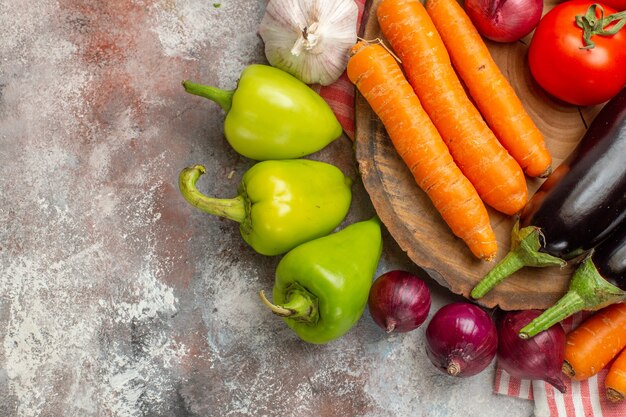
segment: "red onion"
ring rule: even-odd
[[[426,351],[429,358],[436,367],[451,376],[466,377],[477,374],[486,368],[492,361],[495,356],[497,348],[497,330],[492,318],[482,309],[476,305],[465,302],[458,302],[444,306],[435,313],[426,330]]]
[[[426,319],[430,310],[431,298],[429,289],[421,279],[406,271],[395,270],[386,273],[377,278],[370,289],[368,304],[370,313],[374,321],[388,333],[394,332],[407,332],[418,328]]]
[[[529,339],[521,339],[518,334],[520,329],[542,313],[538,310],[525,310],[514,312],[508,312],[501,318],[498,328],[499,345],[498,350],[498,362],[500,366],[513,376],[524,379],[538,379],[546,381],[562,392],[567,390],[563,379],[562,368],[566,339],[566,334],[559,323]]]
[[[537,25],[541,19],[543,8],[543,0],[465,0],[465,9],[467,14],[481,35],[496,42],[515,42],[530,33]]]

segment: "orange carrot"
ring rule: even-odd
[[[606,395],[609,400],[613,402],[620,402],[624,400],[626,396],[626,350],[623,350],[617,357],[610,367],[605,379],[605,385]]]
[[[366,42],[359,42],[352,49],[347,71],[349,79],[353,82],[383,123],[396,150],[410,170],[420,188],[426,192],[436,208],[455,235],[461,238],[478,258],[489,260],[495,256],[497,249],[495,235],[490,225],[488,213],[476,190],[456,165],[449,151],[435,127],[422,107],[419,100],[393,56],[379,44],[370,44]]]
[[[626,345],[626,305],[622,303],[617,303],[604,308],[585,320],[574,330],[568,334],[563,365],[563,372],[578,381],[586,379],[596,374],[608,364]]]
[[[526,174],[533,177],[539,176],[544,177],[549,174],[552,160],[547,148],[542,134],[526,111],[516,93],[493,59],[485,43],[470,19],[457,0],[426,0],[426,8],[446,47],[454,67],[467,87],[477,106],[490,127],[502,144],[521,166]]]
[[[401,60],[409,81],[461,170],[472,183],[483,201],[497,210],[509,215],[517,213],[526,204],[528,193],[524,173],[517,162],[508,153],[499,142],[467,95],[451,63],[445,47],[424,7],[419,0],[382,0],[377,10],[377,17],[383,33]]]

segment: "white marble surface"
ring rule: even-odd
[[[492,395],[493,365],[477,377],[462,379],[447,378],[429,363],[424,351],[424,327],[405,335],[385,335],[373,322],[367,312],[347,336],[326,346],[306,345],[259,304],[258,289],[271,289],[276,259],[258,255],[242,242],[236,224],[192,210],[179,195],[176,182],[179,170],[192,163],[204,163],[209,171],[198,184],[205,192],[224,197],[233,196],[241,175],[252,163],[230,150],[222,135],[223,114],[217,106],[184,93],[179,82],[187,78],[232,89],[244,66],[264,61],[262,44],[255,31],[266,4],[259,0],[226,0],[219,6],[199,0],[1,0],[0,19],[0,416],[128,417],[149,416],[411,416],[526,417],[532,414],[532,402]],[[344,225],[373,215],[371,204],[357,177],[350,141],[345,136],[311,158],[333,162],[355,179],[353,205]],[[385,232],[385,249],[378,273],[397,268],[418,271]],[[438,307],[457,298],[425,276],[434,296],[431,316]]]

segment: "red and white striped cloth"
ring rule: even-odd
[[[494,393],[535,401],[534,417],[626,417],[626,404],[613,404],[606,399],[604,392],[604,378],[607,372],[606,368],[595,376],[581,382],[571,381],[566,382],[567,392],[563,395],[549,384],[542,381],[521,380],[511,376],[505,371],[496,366],[494,386]],[[353,140],[355,131],[354,112],[355,88],[344,72],[340,79],[328,86],[312,86],[330,105],[348,137]],[[566,332],[570,330],[582,320],[583,314],[578,314],[562,322]],[[359,28],[367,0],[355,0],[359,8]]]
[[[355,86],[349,80],[345,71],[338,80],[329,86],[310,86],[315,90],[325,99],[332,109],[335,115],[342,126],[345,133],[351,140],[354,140],[355,127],[354,114]]]
[[[494,386],[493,388],[495,393],[523,399],[534,400],[534,417],[626,417],[626,404],[615,404],[607,400],[605,395],[604,380],[607,372],[606,368],[596,375],[584,381],[570,381],[565,377],[567,390],[565,394],[561,393],[551,385],[543,381],[537,380],[522,380],[511,376],[501,368],[496,367]],[[566,332],[572,330],[586,315],[579,313],[568,319],[564,320],[562,324]]]
[[[328,103],[334,112],[346,135],[352,140],[354,139],[355,126],[354,117],[354,112],[355,88],[348,78],[345,70],[341,77],[335,82],[328,86],[323,86],[315,85],[311,87],[321,95]],[[354,0],[357,4],[359,12],[357,24],[357,31],[360,26],[365,6],[366,0]]]

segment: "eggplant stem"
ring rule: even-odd
[[[525,266],[523,261],[516,251],[511,251],[493,268],[489,271],[477,285],[471,290],[471,297],[475,299],[480,299],[506,278]]]
[[[603,278],[594,265],[591,252],[583,261],[574,273],[569,286],[567,293],[553,305],[520,330],[519,335],[523,340],[534,336],[540,332],[547,329],[575,313],[582,310],[594,311],[623,300],[626,296],[626,293]]]
[[[583,309],[585,305],[585,302],[578,293],[568,291],[558,302],[546,310],[539,316],[534,319],[519,331],[518,336],[522,339],[528,339],[533,337],[542,331],[548,329],[562,320]]]
[[[471,291],[471,297],[475,299],[481,298],[502,281],[525,266],[539,267],[556,266],[562,267],[566,265],[565,261],[549,254],[540,252],[542,245],[543,236],[541,231],[538,227],[530,226],[519,229],[519,219],[515,224],[511,233],[511,249],[503,259],[491,270],[482,279]]]

